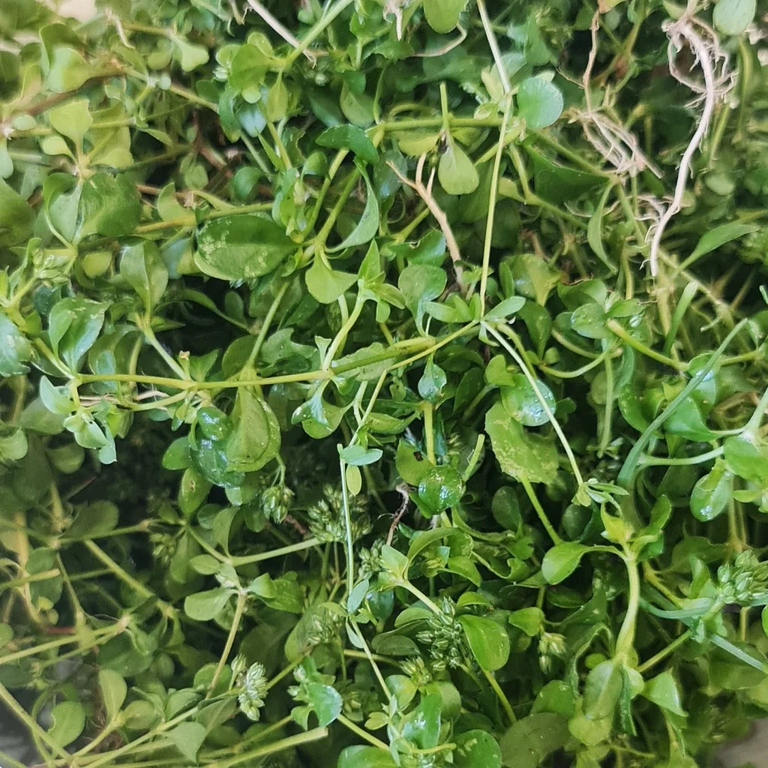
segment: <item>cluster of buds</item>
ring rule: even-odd
[[[309,524],[312,535],[324,542],[341,541],[346,541],[346,530],[343,495],[340,488],[329,485],[325,485],[320,499],[308,508]],[[353,540],[359,539],[371,531],[372,525],[367,512],[367,502],[364,496],[356,496],[348,500]]]
[[[538,645],[539,662],[542,672],[549,674],[552,670],[555,659],[561,659],[565,658],[567,651],[565,637],[561,634],[555,633],[543,632],[540,637]]]
[[[720,566],[717,573],[718,588],[721,601],[728,604],[750,605],[757,599],[763,597],[768,589],[768,562],[760,562],[753,551],[749,550],[739,554],[731,564]]]
[[[434,668],[439,671],[447,667],[456,668],[462,665],[467,655],[463,630],[455,615],[455,604],[448,598],[443,597],[439,604],[441,615],[432,614],[427,621],[428,627],[417,633],[416,640],[428,646]]]
[[[268,691],[268,683],[264,666],[259,663],[254,663],[245,671],[245,659],[239,655],[233,663],[232,668],[237,680],[237,686],[241,689],[238,698],[238,704],[240,709],[251,721],[256,722],[260,720],[260,710],[263,708]]]
[[[279,524],[283,522],[288,514],[294,497],[294,493],[291,489],[284,485],[275,485],[263,491],[261,498],[261,502],[262,510],[265,516],[274,523]]]

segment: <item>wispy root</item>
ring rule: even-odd
[[[670,221],[681,209],[694,155],[708,131],[716,104],[734,86],[735,74],[729,67],[728,54],[722,50],[716,33],[710,26],[693,15],[693,9],[689,7],[685,14],[676,21],[670,20],[664,23],[663,28],[669,38],[668,53],[670,72],[673,77],[697,95],[691,105],[703,104],[697,128],[681,159],[673,197],[656,224],[648,230],[651,241],[649,257],[651,272],[654,277],[658,271],[659,251],[664,232]],[[681,70],[677,64],[677,55],[686,47],[692,51],[695,57],[691,72],[696,68],[700,69],[701,80]]]
[[[432,194],[432,186],[434,178],[434,170],[432,173],[427,184],[423,184],[423,172],[426,159],[426,155],[422,155],[418,161],[416,171],[415,180],[412,181],[402,174],[392,162],[388,162],[389,166],[401,181],[416,192],[426,205],[440,227],[446,242],[446,246],[453,262],[457,281],[463,288],[461,258],[458,245],[449,222],[445,213],[439,206]]]
[[[593,107],[590,90],[590,82],[598,49],[599,11],[593,17],[591,28],[592,38],[592,47],[582,81],[585,97],[586,109],[573,111],[573,119],[581,125],[586,139],[591,145],[605,160],[613,166],[617,174],[633,176],[647,168],[659,176],[659,172],[645,156],[640,149],[637,139],[634,135],[597,108]]]

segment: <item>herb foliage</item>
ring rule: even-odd
[[[337,766],[341,768],[533,768],[544,765],[686,768],[709,763],[715,749],[768,710],[768,571],[762,515],[768,512],[765,267],[767,262],[763,24],[754,0],[678,5],[654,0],[508,3],[479,0],[310,0],[304,3],[182,0],[103,3],[95,20],[80,26],[26,0],[6,0],[0,9],[0,377],[0,700],[25,724],[45,766]]]

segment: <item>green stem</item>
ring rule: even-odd
[[[435,603],[409,581],[404,581],[398,584],[408,591],[436,615],[440,617],[444,616],[443,612],[439,609]]]
[[[610,441],[611,433],[611,427],[614,399],[614,381],[612,360],[608,359],[605,362],[605,376],[606,380],[605,391],[605,401],[602,433],[598,450],[598,457],[601,457],[606,451]]]
[[[512,357],[521,369],[528,380],[542,407],[554,429],[567,455],[576,479],[579,486],[583,485],[584,481],[572,449],[560,425],[539,388],[537,381],[531,374],[526,364],[517,352],[493,326],[484,324],[487,331],[493,335]],[[506,334],[512,331],[505,326],[500,327]]]
[[[484,238],[482,268],[480,288],[480,317],[484,317],[487,285],[490,269],[490,259],[492,247],[492,239],[501,162],[505,141],[506,130],[511,112],[512,106],[512,100],[511,95],[507,95],[507,102],[502,122],[494,160],[489,197],[489,205]]]
[[[297,58],[303,54],[309,47],[337,17],[356,1],[354,0],[339,0],[336,5],[327,12],[309,31],[301,41],[300,45],[293,50],[285,59],[284,69],[289,68]]]
[[[262,326],[254,344],[253,348],[244,369],[246,370],[253,367],[260,351],[275,315],[286,292],[290,283],[286,281],[281,287],[271,304],[269,309],[263,321]]]
[[[111,558],[92,540],[84,540],[83,543],[94,556],[120,579],[124,582],[139,595],[148,600],[154,601],[161,612],[169,618],[177,616],[177,611],[173,606],[159,598],[155,593],[128,573]]]
[[[228,636],[217,666],[205,698],[209,698],[213,692],[218,682],[222,672],[231,652],[243,615],[247,602],[248,594],[241,590],[238,594],[234,615]]]
[[[686,371],[689,365],[677,361],[648,347],[640,341],[631,336],[616,320],[608,320],[606,327],[615,335],[631,347],[645,356],[679,371]]]
[[[343,715],[338,715],[338,721],[350,730],[373,746],[388,752],[389,750],[389,746],[374,736],[358,726]]]
[[[722,446],[705,453],[690,457],[678,458],[655,457],[644,454],[639,458],[638,465],[643,467],[648,466],[686,466],[698,464],[706,462],[716,458],[722,455],[724,451]]]
[[[260,562],[288,555],[321,545],[323,542],[316,538],[311,538],[292,545],[248,556],[231,557],[229,560],[234,567]]]
[[[31,734],[44,743],[55,753],[59,756],[65,758],[67,757],[67,752],[44,731],[37,722],[17,701],[10,693],[5,686],[0,683],[0,699],[13,714],[24,724]]]
[[[561,544],[562,540],[557,533],[548,518],[536,495],[531,483],[528,478],[523,476],[520,480],[542,524],[555,545]]]
[[[731,330],[715,352],[711,356],[706,365],[698,371],[695,375],[659,416],[646,428],[630,451],[618,476],[617,483],[626,488],[631,482],[646,446],[664,423],[671,416],[690,394],[712,371],[728,346],[734,338],[744,327],[747,321],[743,320]]]
[[[342,494],[345,529],[345,545],[347,566],[346,569],[347,594],[351,594],[354,584],[354,558],[351,513],[350,514],[348,489],[346,479],[346,465],[343,459],[340,458],[339,462],[340,470]]]
[[[427,453],[427,457],[430,463],[436,464],[434,433],[433,420],[434,408],[432,403],[424,402],[422,407],[424,419],[424,430],[425,444]]]
[[[326,738],[328,734],[328,728],[322,727],[294,735],[230,758],[216,761],[207,764],[207,768],[232,768],[241,763],[247,762],[251,763],[262,757],[273,754]]]
[[[629,583],[628,604],[627,611],[616,641],[616,658],[625,662],[629,660],[633,650],[636,622],[639,609],[640,597],[640,581],[636,558],[632,552],[626,551],[624,557],[627,569]]]
[[[643,674],[675,651],[689,639],[692,631],[688,629],[664,648],[652,657],[643,663],[638,668],[638,672]]]
[[[495,678],[492,673],[482,668],[483,673],[491,687],[494,691],[502,706],[509,720],[510,724],[514,724],[517,720],[511,705],[506,695],[505,695],[498,682]]]

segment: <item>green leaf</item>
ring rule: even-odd
[[[59,133],[68,138],[82,151],[83,147],[83,139],[93,123],[93,119],[90,112],[88,99],[76,99],[53,108],[47,112],[48,119],[52,127]]]
[[[316,145],[337,149],[349,149],[362,160],[368,163],[375,164],[379,158],[378,152],[366,133],[357,126],[347,124],[330,127],[316,138]]]
[[[479,178],[478,173],[472,161],[458,144],[454,141],[450,140],[438,163],[438,178],[443,189],[448,195],[464,195],[472,193],[479,186]]]
[[[534,172],[534,186],[536,194],[551,203],[557,205],[579,199],[606,183],[605,177],[567,167],[554,162],[533,150],[526,143],[525,147],[532,159]]]
[[[88,79],[94,76],[94,71],[82,56],[76,50],[66,47],[59,47],[54,50],[49,73],[47,77],[47,85],[53,93],[63,93],[79,89]]]
[[[729,437],[724,442],[724,456],[728,469],[736,475],[750,482],[760,485],[768,475],[768,451],[749,440],[742,437]]]
[[[584,714],[591,719],[598,720],[611,716],[619,701],[623,685],[621,667],[615,660],[610,659],[600,663],[590,671],[585,682],[584,695]]]
[[[207,49],[202,46],[190,43],[184,39],[174,35],[172,39],[176,48],[181,67],[184,72],[189,72],[207,63],[209,59],[209,54]]]
[[[563,96],[559,89],[549,81],[539,77],[525,79],[521,84],[517,93],[518,110],[521,117],[525,119],[527,126],[533,130],[544,128],[554,123],[561,116],[563,109]]]
[[[366,746],[351,746],[344,749],[341,753],[338,761],[337,768],[396,768],[397,765],[389,752],[376,747]]]
[[[130,234],[139,222],[141,215],[141,200],[134,184],[123,174],[114,177],[106,173],[95,173],[83,183],[79,205],[79,216],[78,239],[95,234],[111,237],[118,237]]]
[[[454,738],[456,748],[453,754],[455,768],[501,768],[501,761],[502,757],[500,746],[490,734],[478,729],[465,732]]]
[[[165,736],[170,739],[177,748],[186,759],[192,762],[197,762],[197,754],[206,737],[206,730],[204,726],[199,723],[182,722],[174,728],[166,732]]]
[[[418,391],[421,398],[429,403],[436,403],[440,400],[442,391],[448,381],[445,372],[438,365],[434,363],[434,357],[430,356],[425,367],[424,372],[418,383]]]
[[[53,707],[50,713],[52,724],[48,732],[48,736],[53,742],[61,747],[65,747],[77,739],[84,730],[86,717],[84,708],[79,702],[63,701]]]
[[[723,460],[718,460],[712,470],[697,481],[691,494],[690,505],[691,511],[696,519],[703,522],[712,520],[721,514],[727,506],[733,491],[733,473],[728,470]]]
[[[541,632],[544,620],[544,615],[541,609],[536,607],[530,607],[512,611],[509,615],[508,620],[511,625],[518,628],[530,637],[535,637]]]
[[[340,457],[348,464],[355,466],[364,466],[372,464],[380,460],[384,453],[379,449],[368,449],[360,445],[351,445],[343,448],[339,450]]]
[[[406,305],[416,320],[417,325],[421,330],[423,317],[427,303],[441,295],[447,283],[447,277],[445,271],[438,267],[421,264],[411,264],[402,271],[398,280],[398,286],[404,298]]]
[[[137,244],[129,246],[123,250],[120,262],[120,274],[139,296],[149,314],[158,304],[166,290],[169,278],[168,271],[155,244],[150,241],[142,241]]]
[[[184,606],[184,610],[187,616],[192,619],[198,621],[211,621],[222,611],[232,596],[232,590],[222,587],[190,595],[185,598]]]
[[[0,178],[0,246],[12,246],[21,243],[31,235],[35,219],[34,209],[4,181]]]
[[[587,231],[587,239],[590,246],[593,251],[604,264],[615,274],[617,270],[615,266],[611,263],[604,246],[603,239],[604,229],[603,218],[607,201],[612,189],[612,185],[607,185],[603,193],[596,209],[589,221]]]
[[[430,693],[422,696],[419,705],[407,715],[402,724],[402,737],[413,743],[420,749],[432,749],[437,746],[439,742],[441,722],[441,696],[436,693]]]
[[[332,686],[314,682],[309,682],[306,687],[309,703],[317,716],[320,727],[324,727],[335,721],[341,713],[342,709],[342,700],[341,696]]]
[[[556,545],[547,551],[542,562],[542,573],[548,584],[558,584],[571,575],[578,566],[584,554],[589,551],[589,547],[575,542],[567,542]]]
[[[335,252],[368,243],[378,232],[380,220],[379,206],[375,190],[360,161],[356,161],[357,167],[366,184],[366,204],[361,216],[352,232],[337,246],[328,249],[329,252]]]
[[[32,346],[30,341],[25,337],[5,314],[0,311],[0,338],[4,341],[0,347],[0,376],[6,377],[28,373],[29,367],[25,364],[32,358]]]
[[[418,488],[419,497],[434,516],[459,503],[464,493],[464,484],[461,477],[451,465],[442,465],[436,467],[432,467],[421,477]]]
[[[687,713],[683,710],[681,702],[682,701],[679,689],[676,680],[668,670],[646,682],[641,695],[664,709],[682,717],[686,717]]]
[[[686,261],[691,262],[706,254],[711,252],[732,241],[758,230],[759,226],[747,224],[730,223],[713,228],[702,235],[693,251]],[[728,4],[751,3],[754,14],[754,0],[736,0],[732,2],[728,0],[721,0],[714,9],[717,14],[717,9]]]
[[[716,29],[724,35],[742,35],[752,22],[756,13],[756,0],[718,0],[713,12],[713,21]]]
[[[305,274],[306,285],[312,297],[322,304],[330,304],[334,302],[355,284],[358,279],[356,274],[333,270],[327,265],[324,258],[317,254],[314,259],[312,264]]]
[[[503,626],[489,618],[471,615],[460,616],[458,620],[464,630],[469,646],[480,667],[487,671],[492,671],[502,668],[507,662],[510,651],[510,641],[507,633]]]
[[[101,669],[98,674],[98,680],[105,709],[108,723],[114,722],[115,718],[122,707],[125,701],[127,694],[127,685],[124,678],[116,671],[109,669]]]
[[[566,720],[555,713],[536,713],[523,718],[512,725],[504,734],[500,742],[503,764],[512,768],[538,768],[548,755],[562,748],[570,739]]]
[[[103,326],[106,309],[104,304],[77,297],[69,297],[58,302],[51,311],[49,318],[49,336],[52,350],[61,357],[72,371],[78,370],[85,355],[97,339]]]
[[[460,16],[467,4],[467,0],[424,0],[423,6],[424,10],[424,14],[430,27],[438,34],[446,34],[455,29],[459,21]]]
[[[205,274],[219,279],[232,281],[249,280],[265,275],[277,268],[287,257],[296,251],[297,247],[285,233],[284,229],[270,220],[258,215],[239,215],[222,216],[206,223],[198,233],[198,249],[194,261]]]
[[[489,322],[503,320],[521,310],[526,303],[523,297],[513,296],[503,300],[497,305],[488,311],[485,315],[484,319]]]
[[[549,422],[549,417],[534,389],[527,377],[523,374],[512,374],[510,384],[500,388],[501,400],[505,410],[513,418],[525,426],[534,427],[541,426]],[[536,380],[536,384],[539,394],[546,404],[550,412],[554,413],[556,406],[555,398],[549,387],[540,380]]]
[[[556,448],[552,442],[539,435],[526,433],[519,423],[511,419],[501,403],[497,403],[486,414],[485,429],[491,439],[492,448],[503,472],[519,480],[524,478],[533,483],[549,483],[553,481],[557,470],[558,461]]]
[[[279,453],[281,442],[280,426],[274,413],[266,401],[259,397],[246,387],[240,387],[231,417],[234,428],[231,435],[227,441],[225,450],[230,470],[240,472],[250,472],[257,471],[266,465]]]

